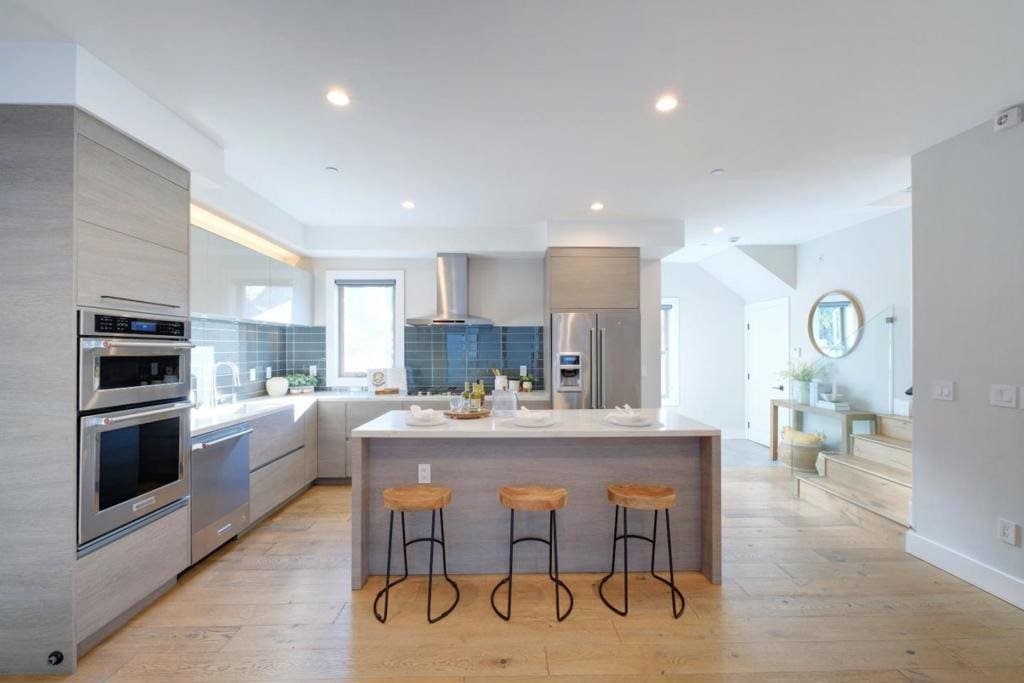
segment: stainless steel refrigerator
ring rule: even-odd
[[[641,388],[641,323],[640,312],[635,310],[555,313],[551,315],[552,403],[554,409],[610,408],[627,404],[637,408],[640,404]]]

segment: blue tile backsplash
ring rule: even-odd
[[[221,396],[232,395],[239,400],[265,395],[265,369],[270,366],[273,376],[309,372],[309,365],[316,365],[318,378],[326,377],[326,332],[323,326],[280,325],[194,317],[192,321],[192,340],[195,346],[192,356],[192,385],[198,400],[209,393],[210,376],[216,367],[216,382]],[[432,327],[406,326],[404,330],[408,389],[410,393],[447,387],[461,388],[465,382],[483,379],[488,390],[493,389],[493,376],[490,369],[496,367],[516,377],[523,364],[534,377],[534,390],[544,389],[544,355],[543,328],[538,326],[496,326]],[[228,363],[234,364],[239,370],[240,386],[234,388],[231,367]],[[256,381],[249,381],[250,369],[256,369]]]
[[[405,326],[405,362],[409,392],[447,387],[462,387],[464,382],[483,379],[489,390],[494,388],[491,368],[499,368],[514,377],[518,375],[520,366],[525,365],[534,379],[534,390],[544,389],[544,357],[543,328],[538,326],[476,326],[454,327],[426,326]]]

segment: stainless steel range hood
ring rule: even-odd
[[[435,325],[439,326],[476,325],[490,325],[494,322],[484,317],[471,315],[468,311],[469,298],[468,255],[464,253],[441,253],[436,256],[437,278],[437,315],[429,318],[412,318],[407,320],[408,325]]]

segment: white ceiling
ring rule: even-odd
[[[892,210],[868,204],[910,185],[910,155],[985,120],[997,110],[1024,98],[1024,61],[1019,50],[1024,3],[1017,0],[675,1],[400,1],[151,0],[15,0],[37,20],[0,25],[0,39],[57,38],[77,42],[224,146],[229,174],[309,226],[427,227],[472,226],[496,229],[590,218],[589,204],[600,199],[608,220],[683,219],[693,253],[712,253],[732,235],[749,244],[794,244]],[[684,105],[668,117],[654,112],[653,101],[665,89],[678,93]],[[343,85],[354,100],[348,110],[333,109],[322,96],[329,85]],[[417,202],[412,213],[399,208],[405,197]],[[728,227],[724,236],[711,235],[715,224]],[[336,165],[341,173],[328,176],[323,166]],[[708,176],[717,166],[728,169],[724,176]]]

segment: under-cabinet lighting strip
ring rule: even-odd
[[[269,257],[295,267],[301,260],[300,256],[259,235],[245,227],[192,202],[190,206],[190,220],[193,225],[235,242]]]

